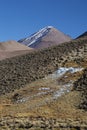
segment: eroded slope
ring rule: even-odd
[[[79,129],[86,130],[87,128],[87,112],[83,110],[84,109],[78,107],[81,103],[81,101],[84,101],[82,97],[82,91],[85,90],[86,86],[86,79],[87,57],[87,40],[85,39],[81,39],[83,40],[79,40],[68,43],[65,43],[61,45],[50,48],[37,52],[36,52],[19,57],[14,58],[0,62],[0,95],[1,93],[0,100],[0,115],[1,117],[0,122],[1,130],[5,130],[9,129],[11,130],[15,129],[22,130],[29,130],[27,129],[36,130],[45,130],[43,129],[50,130],[81,130]],[[79,88],[79,82],[80,84],[81,91],[77,91],[77,88]],[[82,77],[84,78],[79,78]],[[76,85],[73,84],[75,83]]]

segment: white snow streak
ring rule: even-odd
[[[24,40],[23,43],[28,46],[29,46],[35,43],[36,42],[47,33],[49,32],[49,29],[54,28],[52,26],[48,26],[40,30],[36,33],[29,37]]]
[[[39,88],[39,90],[50,90],[50,88]]]
[[[60,67],[59,69],[52,74],[51,74],[45,78],[49,78],[48,77],[53,79],[58,78],[62,76],[67,72],[74,73],[80,71],[84,70],[82,69],[84,68],[76,68],[70,67],[68,68],[64,67]]]
[[[58,90],[52,90],[52,88],[47,87],[49,88],[44,87],[37,89],[41,92],[38,92],[34,95],[20,99],[16,102],[18,103],[19,102],[23,103],[22,102],[28,101],[34,98],[35,97],[36,97],[48,94],[49,93],[53,93],[52,97],[51,98],[51,99],[55,99],[54,100],[58,98],[64,94],[69,93],[71,90],[73,81],[70,80],[67,84],[61,85],[59,89],[58,87]],[[65,74],[67,72],[72,73],[72,74],[76,72],[81,71],[84,69],[82,68],[78,68],[70,67],[68,68],[64,67],[60,67],[59,69],[52,74],[49,75],[44,78],[44,80],[48,80],[48,78],[51,78],[52,80],[58,78],[59,78]],[[67,75],[64,76],[67,78]],[[55,83],[55,80],[54,81]]]

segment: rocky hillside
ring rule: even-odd
[[[47,49],[41,50],[36,52],[28,53],[24,55],[18,56],[0,61],[0,130],[87,130],[87,92],[86,88],[87,84],[87,38],[82,38],[80,39],[71,41],[71,42],[51,47]]]
[[[40,117],[32,118],[34,117],[27,118],[23,117],[25,118],[17,118],[17,117],[13,119],[9,118],[11,117],[4,118],[3,117],[0,121],[1,128],[4,130],[8,130],[7,129],[11,130],[15,129],[14,130],[18,129],[16,130],[86,130],[87,128],[85,124],[85,122],[81,122],[81,125],[80,123],[77,119],[77,121],[73,121],[73,123],[71,120],[55,119],[49,118],[51,119],[43,117],[42,117],[38,116]]]
[[[72,42],[66,43],[59,45],[51,47],[47,49],[41,50],[37,52],[35,52],[21,56],[20,56],[13,58],[1,61],[0,62],[0,94],[4,94],[8,92],[13,91],[16,89],[18,89],[25,86],[26,84],[36,80],[44,77],[48,74],[51,73],[57,69],[59,68],[57,67],[63,66],[68,61],[70,61],[74,60],[74,61],[79,63],[81,61],[85,58],[87,57],[87,39],[83,39],[79,40],[73,40]]]
[[[81,99],[80,103],[78,107],[87,111],[87,67],[84,71],[84,72],[81,78],[79,78],[79,80],[75,82],[74,87],[74,88],[76,91],[80,91],[81,95]]]

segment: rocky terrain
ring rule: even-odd
[[[82,99],[81,97],[81,99],[80,103],[78,107],[87,111],[87,67],[84,71],[84,72],[81,78],[78,79],[78,81],[76,81],[74,85],[74,89],[77,91],[80,91]]]
[[[0,121],[0,126],[2,127],[1,130],[7,129],[11,130],[9,129],[14,130],[86,130],[87,128],[87,122],[81,122],[78,120],[76,120],[72,122],[72,120],[54,119],[56,118],[53,119],[53,118],[48,119],[44,117],[40,117],[32,118],[34,117],[27,118],[23,117],[25,118],[19,118],[15,117],[14,119],[11,119],[11,117],[7,118],[9,117],[5,118],[6,119],[2,118]]]
[[[82,37],[79,39],[73,40],[69,42],[64,43],[44,49],[38,51],[34,51],[23,55],[10,58],[0,61],[0,130],[56,130],[87,130],[87,37]]]
[[[44,76],[50,73],[51,73],[57,69],[59,68],[57,67],[63,66],[68,61],[74,60],[74,61],[78,62],[87,56],[87,40],[85,39],[81,40],[73,41],[71,42],[62,44],[62,45],[55,46],[51,48],[46,49],[36,52],[30,53],[32,54],[27,54],[23,56],[16,57],[11,59],[4,60],[0,62],[0,94],[3,94],[7,92],[14,91],[14,89],[23,87],[23,86],[32,81],[34,81],[41,78],[46,77]]]

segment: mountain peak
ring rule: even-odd
[[[26,38],[22,39],[17,42],[19,42],[26,45],[26,46],[38,49],[45,48],[49,47],[50,46],[65,42],[69,41],[72,39],[70,37],[59,31],[55,28],[52,26],[47,26],[43,28],[38,31],[30,36]]]
[[[44,28],[50,28],[50,29],[55,27],[51,26],[47,26]]]
[[[20,40],[18,42],[22,43],[28,46],[32,46],[31,45],[39,40],[49,32],[51,28],[52,30],[53,26],[47,26],[43,28],[39,30],[39,31],[28,37]],[[26,43],[23,42],[27,41],[26,42]]]

